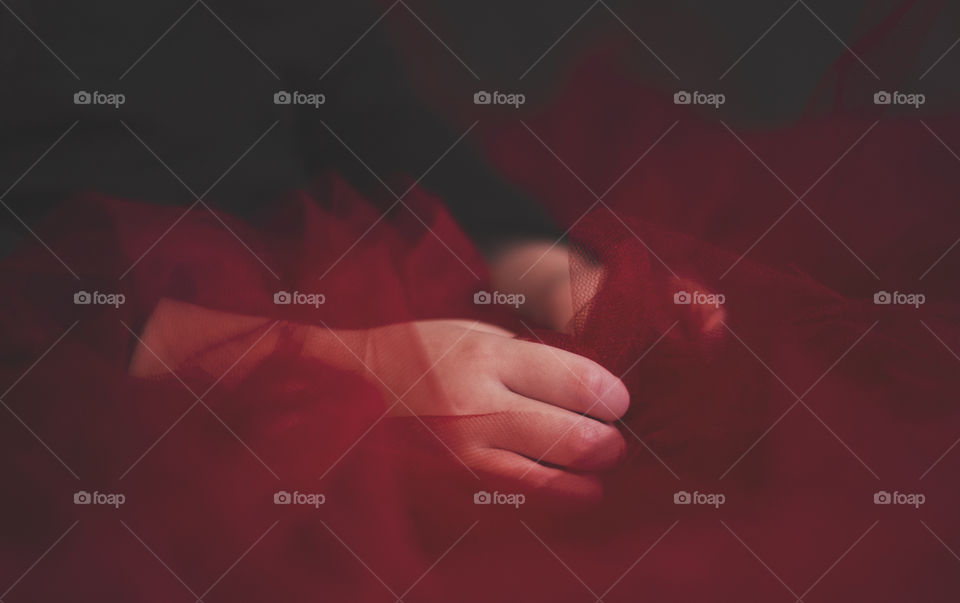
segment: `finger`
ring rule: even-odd
[[[520,493],[552,498],[568,499],[587,502],[600,501],[603,491],[600,479],[593,475],[581,475],[539,464],[525,457],[510,451],[495,449],[480,449],[473,454],[470,463],[477,471],[503,484],[503,488],[514,488]]]
[[[476,321],[463,319],[433,319],[429,320],[420,321],[421,324],[438,323],[442,323],[451,326],[456,326],[478,332],[496,335],[509,338],[515,337],[515,334],[510,331],[494,325],[480,321]]]
[[[502,347],[504,351],[500,358],[498,373],[503,383],[516,393],[579,413],[585,413],[604,421],[613,421],[624,415],[629,405],[629,392],[620,380],[596,362],[570,352],[539,343],[515,340]]]
[[[483,440],[488,446],[518,453],[534,460],[577,471],[600,471],[614,466],[623,456],[626,446],[624,438],[618,430],[608,424],[580,415],[530,400],[525,403],[521,402],[518,407],[530,406],[534,410],[523,410],[485,415],[483,425]]]
[[[497,335],[510,338],[515,337],[515,334],[508,330],[491,324],[480,321],[473,321],[457,319],[449,321],[455,324],[459,324],[471,330],[486,333]]]

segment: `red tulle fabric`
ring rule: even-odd
[[[473,302],[473,292],[488,288],[481,258],[437,201],[417,192],[408,201],[434,233],[403,210],[376,224],[379,213],[333,176],[313,199],[296,195],[262,217],[258,227],[222,216],[249,250],[205,210],[195,209],[143,256],[184,210],[92,197],[65,205],[37,232],[81,277],[76,281],[41,246],[26,245],[2,262],[4,357],[1,382],[14,385],[3,401],[11,410],[0,423],[4,501],[0,578],[12,583],[75,521],[75,527],[10,592],[8,600],[204,601],[594,601],[789,600],[954,601],[960,588],[955,551],[960,549],[956,450],[943,455],[960,435],[958,359],[949,350],[960,350],[959,252],[941,256],[957,237],[956,161],[918,122],[852,116],[811,117],[802,127],[740,137],[797,194],[817,186],[780,220],[796,199],[723,125],[709,124],[644,88],[607,56],[583,62],[555,103],[527,124],[596,192],[607,190],[677,118],[681,122],[595,206],[595,198],[523,127],[490,128],[484,141],[500,169],[570,226],[572,243],[606,267],[600,283],[578,264],[571,267],[579,310],[569,336],[546,331],[530,334],[510,315]],[[472,477],[441,441],[462,418],[380,419],[386,403],[376,389],[354,375],[302,358],[293,336],[238,384],[188,365],[172,376],[145,380],[126,375],[137,331],[164,297],[225,311],[351,330],[423,318],[468,318],[492,322],[597,360],[627,383],[633,403],[621,426],[630,448],[625,463],[605,476],[604,501],[573,513],[532,495],[522,508],[474,505],[473,492],[497,486]],[[674,298],[685,282],[725,296],[725,323],[707,333]],[[322,291],[328,300],[320,309],[274,305],[276,290]],[[72,304],[79,289],[123,292],[127,302],[119,308]],[[126,493],[121,508],[73,505],[72,494],[78,490]],[[873,304],[880,290],[924,293],[928,302],[919,308]],[[278,490],[325,493],[322,507],[274,505]],[[922,507],[874,505],[875,491],[924,493]],[[724,494],[721,507],[673,504],[677,491]],[[931,117],[926,126],[949,140],[960,140],[960,121]],[[868,136],[819,181],[820,176],[868,130]],[[596,112],[599,90],[617,106]],[[63,341],[39,358],[75,322]],[[403,353],[418,359],[415,341]]]

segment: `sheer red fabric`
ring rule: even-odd
[[[528,124],[585,183],[584,187],[522,126],[486,132],[489,152],[504,173],[544,202],[571,231],[573,246],[604,267],[603,277],[572,264],[577,313],[569,335],[528,331],[509,313],[473,302],[473,292],[486,288],[483,261],[437,202],[416,191],[408,202],[430,229],[402,210],[378,222],[378,212],[334,176],[319,190],[320,203],[300,194],[277,206],[255,226],[195,209],[164,235],[184,210],[92,197],[66,204],[37,233],[80,277],[76,280],[40,245],[25,245],[2,263],[5,354],[0,377],[6,385],[0,469],[6,488],[0,568],[12,587],[8,600],[480,601],[901,600],[953,601],[960,588],[955,555],[960,539],[956,512],[959,361],[958,253],[949,253],[960,219],[954,198],[956,161],[929,132],[960,141],[960,122],[951,116],[910,122],[847,112],[810,117],[799,126],[758,134],[734,133],[698,118],[636,82],[609,54],[584,60],[554,104]],[[126,372],[139,329],[162,297],[253,316],[277,320],[350,330],[439,316],[483,320],[595,359],[626,381],[632,406],[621,427],[631,447],[625,463],[605,476],[606,495],[599,505],[572,511],[530,494],[522,508],[474,505],[474,492],[500,487],[465,470],[446,443],[482,417],[381,419],[387,401],[372,385],[345,371],[301,358],[299,341],[278,324],[281,345],[238,383],[188,363],[163,378],[135,379]],[[678,294],[723,295],[721,320],[708,329]],[[122,292],[127,302],[118,307],[72,304],[76,290]],[[76,490],[125,493],[120,508],[74,505]],[[273,304],[277,290],[325,293],[322,307]],[[323,505],[276,505],[277,491],[325,494]],[[881,291],[924,294],[920,306],[873,303]],[[590,114],[589,127],[571,128],[605,89],[618,107]],[[923,505],[875,504],[877,492],[924,495]],[[722,505],[685,504],[683,495],[723,494]],[[428,369],[413,340],[401,352]],[[681,120],[638,164],[633,164],[677,120]],[[16,579],[56,541],[56,545],[24,578]]]

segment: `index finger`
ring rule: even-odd
[[[504,346],[498,365],[498,373],[502,382],[513,391],[521,395],[605,421],[613,421],[623,416],[629,405],[629,394],[623,383],[606,369],[594,361],[570,352],[539,343],[515,340]]]

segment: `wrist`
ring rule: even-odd
[[[369,330],[337,330],[311,325],[301,325],[304,330],[302,352],[303,358],[321,361],[341,369],[366,375],[369,371],[368,366]]]

